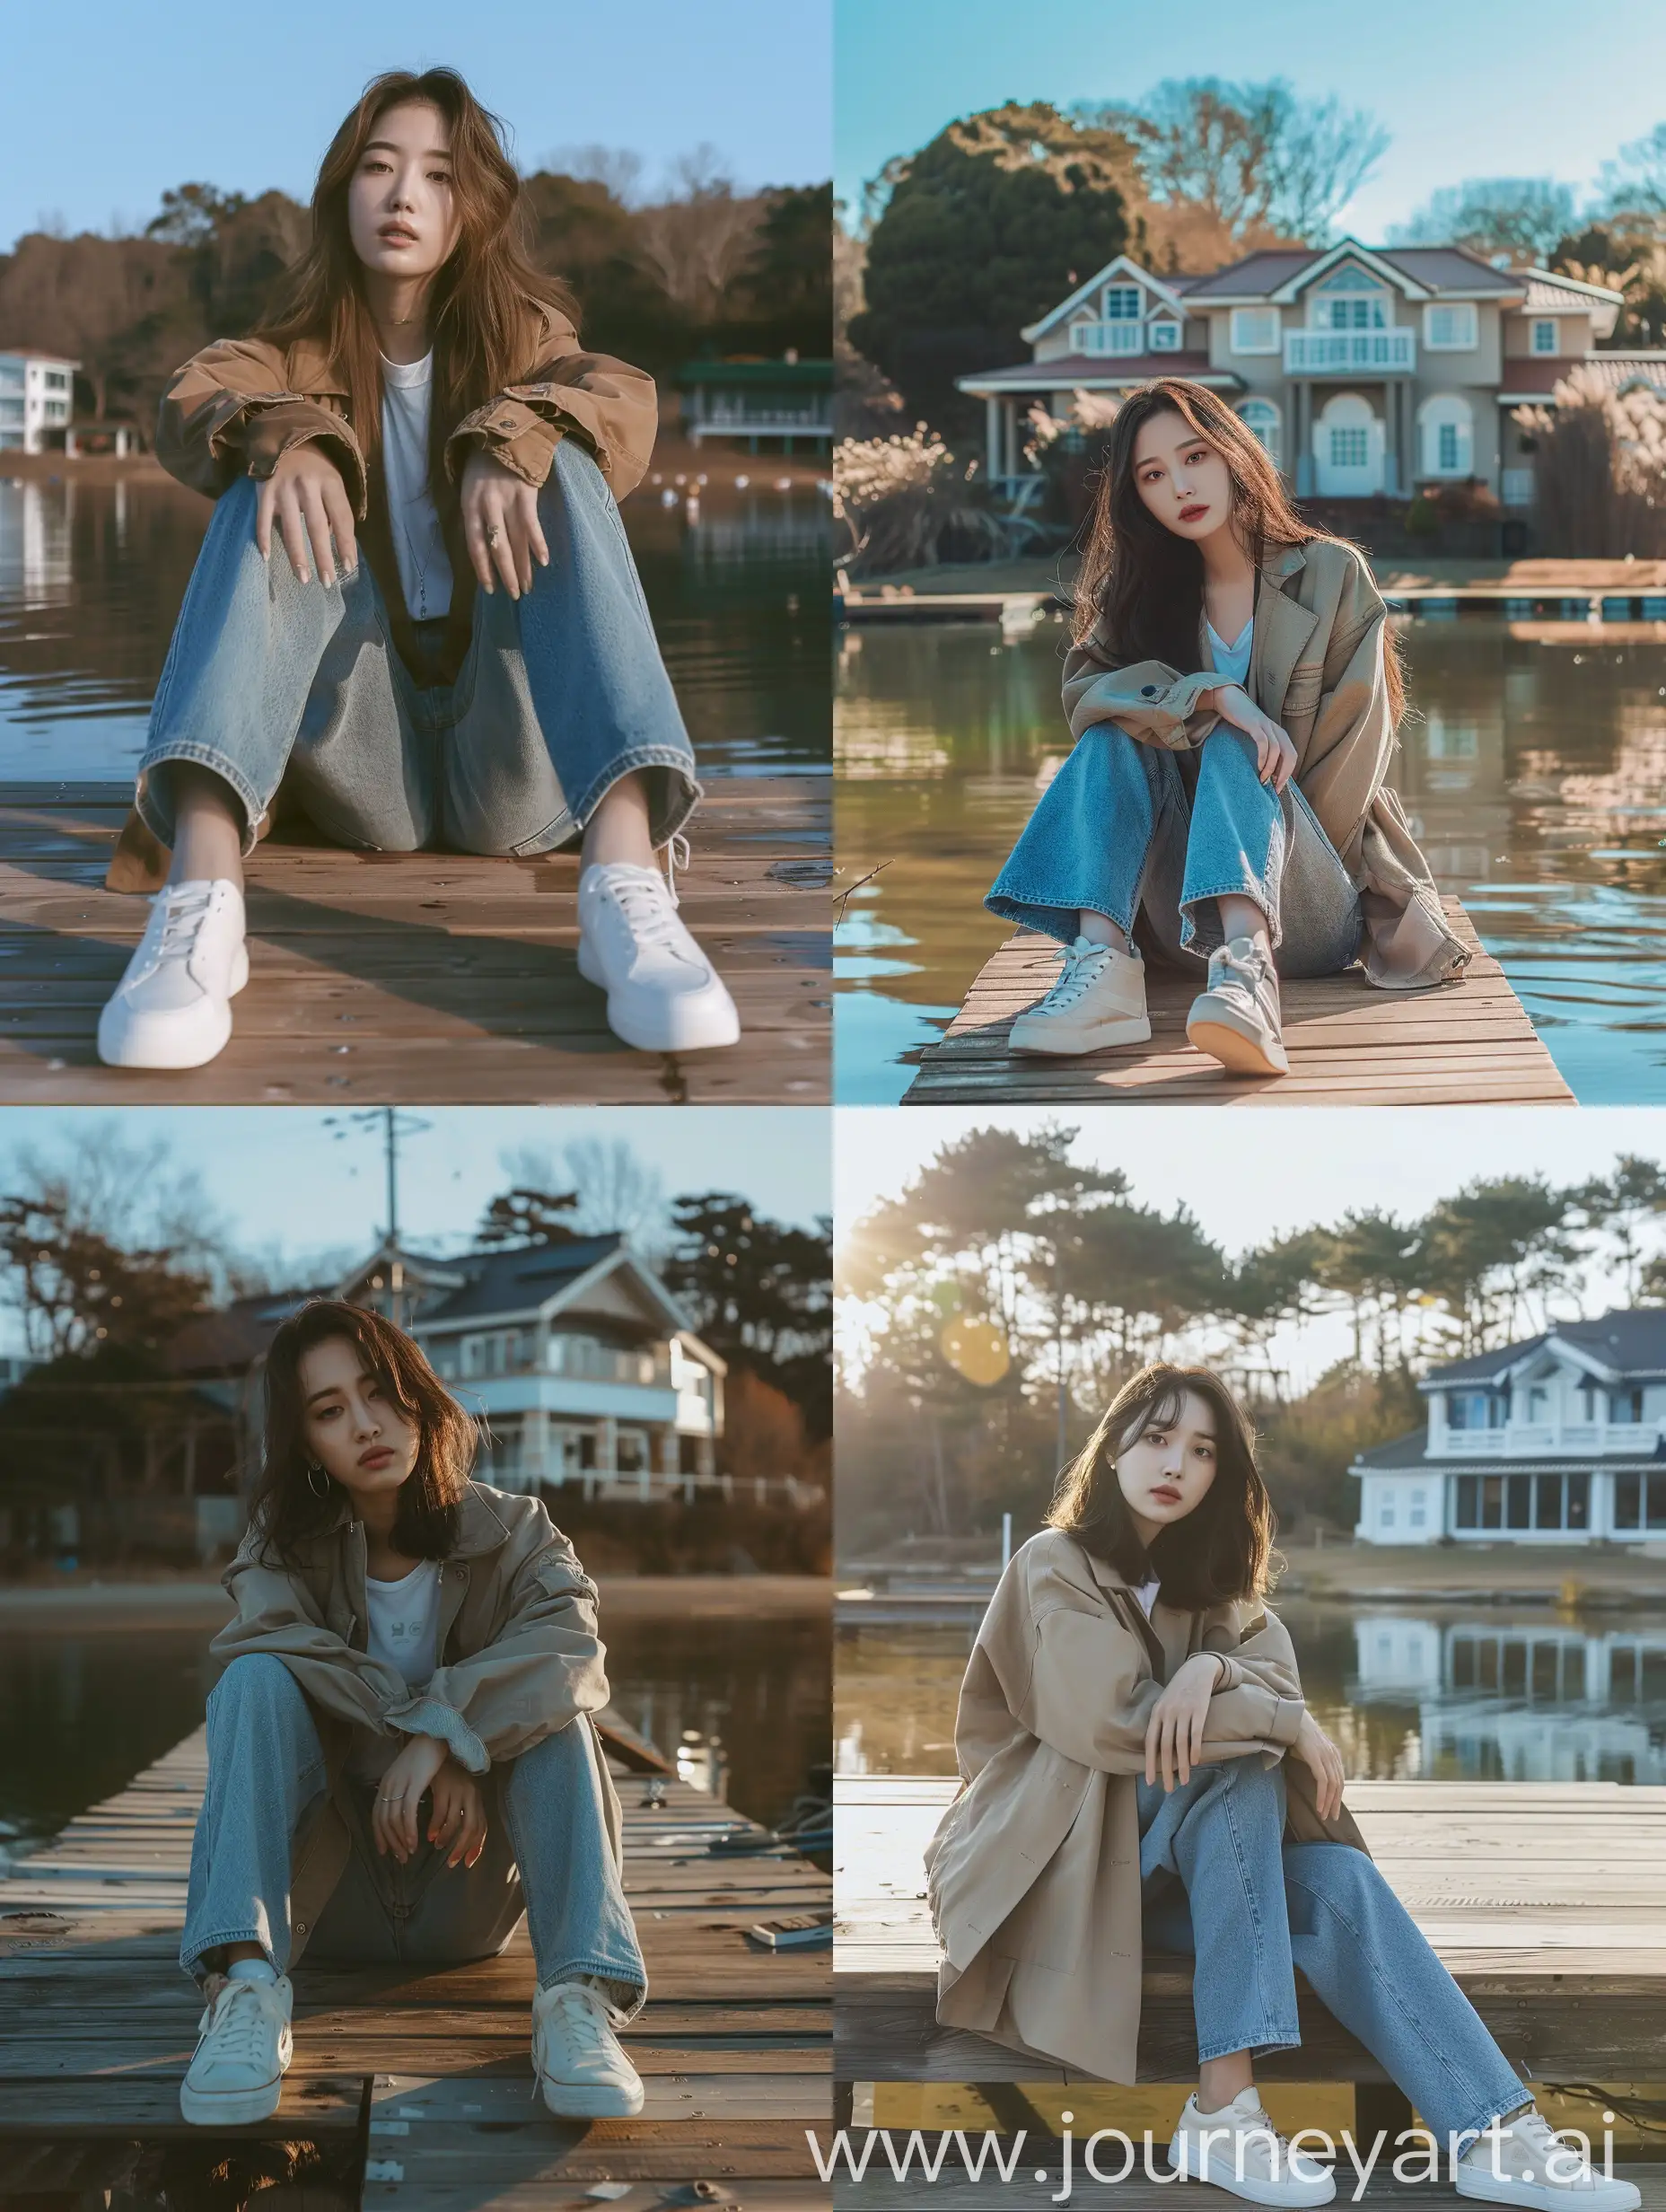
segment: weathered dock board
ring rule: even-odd
[[[1291,1072],[1278,1078],[1232,1077],[1186,1040],[1185,1020],[1198,987],[1191,979],[1152,962],[1147,979],[1151,1040],[1070,1058],[1011,1053],[1006,1041],[1013,1019],[1046,995],[1057,971],[1057,946],[1041,934],[1020,930],[986,962],[942,1040],[924,1048],[904,1104],[1068,1103],[1228,1105],[1331,1105],[1573,1104],[1572,1094],[1495,959],[1483,951],[1459,901],[1442,900],[1451,925],[1476,953],[1460,983],[1414,994],[1374,990],[1359,972],[1281,985],[1284,1031]]]
[[[1666,2027],[1666,1788],[1588,1784],[1354,1783],[1346,1795],[1378,1865],[1512,2059],[1537,2083],[1659,2080]],[[934,2022],[938,1950],[925,1900],[921,1851],[958,1786],[951,1777],[836,1777],[837,2072],[856,2081],[1065,2083],[1091,2078]],[[1175,2083],[1196,2076],[1190,1961],[1159,1953],[1145,1962],[1140,2077]],[[1381,2082],[1381,2069],[1304,1989],[1301,1997],[1304,2048],[1257,2059],[1258,2076],[1269,2080]]]
[[[644,2112],[630,2120],[558,2123],[534,2097],[529,2051],[532,1963],[523,1927],[502,1956],[457,1966],[393,1968],[302,1963],[295,1969],[295,2056],[277,2115],[233,2137],[335,2142],[362,2164],[365,2206],[418,2212],[516,2212],[571,2184],[642,2176],[665,2182],[743,2182],[749,2208],[824,2204],[804,2130],[825,2131],[831,2110],[830,1968],[827,1951],[773,1953],[749,1942],[743,1931],[759,1919],[828,1911],[831,1884],[808,1859],[778,1844],[732,1857],[712,1852],[717,1837],[765,1832],[719,1800],[683,1782],[636,1772],[609,1754],[625,1814],[626,1883],[650,1976],[650,1998],[623,2038],[647,2088]],[[176,1963],[192,1829],[206,1772],[200,1731],[0,1881],[0,2174],[32,2166],[45,2176],[105,2145],[202,2140],[179,2115],[178,2085],[194,2044],[200,2001]]]
[[[717,962],[740,1007],[742,1038],[736,1047],[679,1057],[633,1052],[606,1028],[603,996],[577,974],[576,856],[571,853],[519,860],[446,853],[371,854],[274,837],[248,863],[251,983],[236,1002],[232,1042],[210,1066],[177,1074],[105,1069],[95,1057],[96,1019],[148,917],[145,900],[106,891],[102,880],[131,795],[125,786],[82,784],[0,786],[0,1102],[132,1103],[822,1102],[829,1089],[830,925],[828,779],[799,776],[715,779],[692,828],[693,864],[677,885],[685,921]]]

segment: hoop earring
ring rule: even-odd
[[[306,1471],[309,1488],[317,1498],[325,1499],[330,1496],[331,1482],[320,1463],[309,1462]],[[323,1477],[322,1488],[315,1481],[314,1477]]]

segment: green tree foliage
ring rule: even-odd
[[[517,1188],[494,1197],[485,1207],[476,1238],[480,1246],[490,1248],[551,1245],[574,1242],[578,1237],[569,1217],[579,1202],[575,1191],[555,1193],[540,1189]]]
[[[747,1367],[791,1399],[802,1414],[808,1436],[816,1441],[831,1434],[831,1224],[824,1220],[810,1231],[760,1216],[747,1199],[732,1192],[714,1191],[680,1197],[671,1204],[678,1242],[662,1271],[665,1281],[692,1318],[697,1333],[732,1365]]]
[[[1120,134],[1080,129],[1044,104],[1000,110],[950,126],[891,173],[890,197],[868,242],[864,308],[850,323],[851,342],[901,391],[911,419],[926,419],[949,437],[976,429],[978,408],[953,389],[956,376],[1025,358],[1022,329],[1132,242],[1128,192],[1134,171]]]

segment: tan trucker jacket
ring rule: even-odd
[[[1188,1613],[1157,1601],[1149,1623],[1125,1577],[1065,1532],[1049,1528],[1021,1546],[1004,1572],[978,1632],[960,1693],[954,1739],[962,1786],[926,1847],[927,1893],[942,1950],[936,2018],[1020,2050],[1124,2084],[1136,2081],[1143,1970],[1140,1848],[1136,1778],[1144,1770],[1144,1731],[1162,1689],[1188,1655],[1219,1653],[1226,1669],[1210,1705],[1204,1753],[1206,1762],[1257,1754],[1270,1764],[1293,1744],[1305,1709],[1290,1638],[1281,1622],[1258,1601]],[[1349,1812],[1321,1823],[1305,1765],[1286,1760],[1287,1838],[1366,1846]]]
[[[598,1593],[568,1539],[554,1527],[541,1501],[471,1482],[462,1502],[459,1541],[440,1567],[436,1670],[425,1688],[413,1692],[395,1670],[368,1655],[365,1530],[345,1505],[337,1523],[293,1567],[262,1565],[257,1531],[248,1532],[222,1578],[238,1610],[209,1647],[224,1663],[248,1653],[268,1653],[283,1661],[308,1698],[329,1760],[332,1799],[298,1842],[291,1909],[297,1938],[311,1928],[346,1865],[351,1846],[347,1821],[334,1804],[355,1728],[385,1740],[389,1763],[410,1734],[442,1738],[464,1769],[479,1776],[568,1725],[584,1729],[599,1780],[609,1843],[616,1865],[622,1867],[622,1821],[618,1799],[591,1715],[609,1700],[604,1646],[598,1634]]]
[[[1344,541],[1314,538],[1302,546],[1272,549],[1262,564],[1255,601],[1251,660],[1245,688],[1259,707],[1284,729],[1297,750],[1294,779],[1358,891],[1365,927],[1361,956],[1370,983],[1383,988],[1424,988],[1457,978],[1474,955],[1447,924],[1435,885],[1389,776],[1397,739],[1383,670],[1388,612],[1362,554]],[[1100,631],[1072,649],[1065,663],[1063,698],[1074,740],[1096,723],[1112,721],[1141,742],[1177,751],[1199,747],[1221,718],[1202,700],[1218,682],[1199,619],[1199,668],[1187,673],[1153,660],[1121,664]]]

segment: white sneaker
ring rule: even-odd
[[[1594,2170],[1578,2146],[1559,2136],[1534,2107],[1499,2127],[1496,2140],[1484,2134],[1460,2157],[1452,2176],[1458,2194],[1495,2203],[1539,2208],[1544,2212],[1635,2212],[1642,2200],[1636,2185]]]
[[[1080,936],[1065,948],[1059,975],[1044,999],[1013,1021],[1008,1045],[1012,1051],[1071,1055],[1085,1053],[1110,1046],[1147,1041],[1152,1034],[1146,1008],[1144,962],[1136,952],[1127,952]]]
[[[202,2015],[197,2049],[180,2087],[180,2109],[187,2122],[206,2126],[231,2126],[255,2122],[272,2115],[280,2102],[282,2077],[293,2057],[292,1984],[286,1976],[270,1981],[226,1979]]]
[[[1171,2162],[1183,2178],[1209,2182],[1253,2203],[1271,2207],[1320,2206],[1332,2201],[1337,2190],[1332,2171],[1303,2152],[1292,2151],[1286,2139],[1275,2132],[1253,2085],[1217,2112],[1202,2112],[1194,2092],[1183,2111],[1170,2145]]]
[[[100,1059],[110,1066],[161,1069],[188,1069],[213,1060],[232,1035],[231,999],[249,981],[243,896],[238,885],[227,879],[200,879],[165,885],[153,899],[150,918],[115,993],[101,1012],[97,1039]]]
[[[1210,955],[1207,989],[1194,1001],[1188,1018],[1187,1035],[1194,1046],[1217,1059],[1230,1073],[1267,1075],[1288,1073],[1289,1064],[1281,1032],[1281,1009],[1276,973],[1271,959],[1250,936],[1232,939]]]
[[[665,1052],[733,1045],[741,1035],[737,1012],[726,987],[678,916],[675,894],[657,868],[617,862],[587,865],[581,874],[578,893],[580,973],[608,993],[608,1023],[622,1040],[639,1049]]]
[[[612,2023],[624,2017],[588,1979],[568,1979],[538,1991],[533,2003],[532,2057],[538,2085],[549,2111],[563,2118],[626,2117],[642,2111],[644,2085],[613,2032]]]

